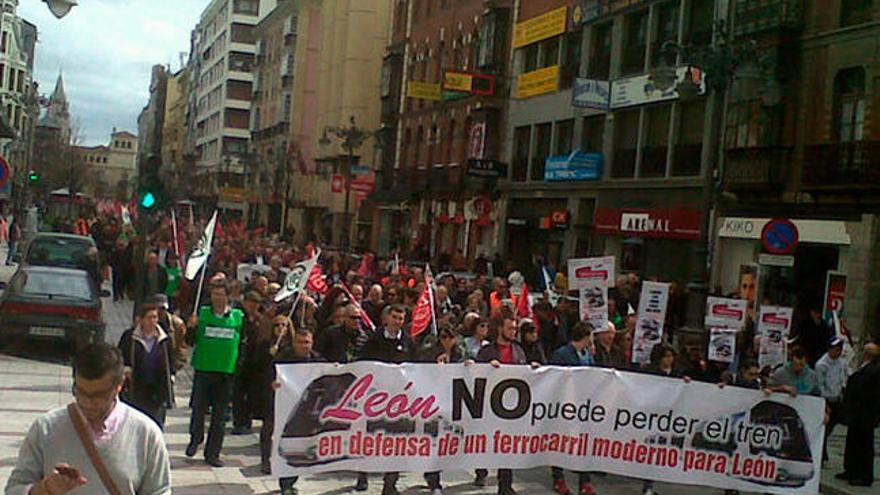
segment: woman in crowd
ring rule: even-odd
[[[520,343],[525,351],[528,362],[535,363],[546,364],[547,360],[545,352],[539,338],[538,330],[533,320],[524,317],[519,324],[519,331]]]
[[[125,367],[125,390],[122,397],[125,402],[148,415],[163,429],[167,409],[173,407],[174,401],[172,377],[176,369],[172,339],[159,325],[159,309],[154,305],[144,304],[139,308],[136,326],[123,333],[118,346],[122,354]]]
[[[475,359],[477,354],[482,347],[490,342],[487,339],[489,332],[489,321],[485,318],[480,317],[472,321],[472,329],[468,332],[472,334],[465,338],[464,341],[467,352],[467,357],[470,359]]]

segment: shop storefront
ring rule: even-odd
[[[621,273],[635,273],[644,279],[654,279],[684,283],[688,280],[692,263],[694,243],[699,241],[702,215],[698,210],[683,208],[616,208],[601,206],[595,210],[595,234],[604,240],[604,254],[617,257]]]
[[[506,234],[505,258],[518,267],[530,267],[535,257],[542,256],[554,267],[563,266],[563,262],[568,258],[564,248],[567,232],[571,227],[572,215],[568,208],[568,198],[546,199],[511,199],[505,226]]]
[[[719,221],[717,245],[714,258],[716,262],[713,277],[716,287],[725,293],[736,294],[743,290],[742,286],[756,281],[755,297],[768,303],[795,307],[802,314],[812,307],[822,308],[824,304],[826,280],[829,271],[847,273],[852,239],[845,221],[831,220],[791,219],[798,231],[798,240],[796,248],[790,256],[767,256],[761,242],[762,231],[771,218],[723,217]]]

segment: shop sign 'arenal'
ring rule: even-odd
[[[699,240],[701,229],[701,215],[699,211],[682,208],[662,209],[623,209],[603,207],[598,207],[595,214],[595,229],[597,233],[609,235],[617,235],[631,237],[662,238],[688,240]]]

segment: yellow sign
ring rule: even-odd
[[[517,83],[516,98],[522,99],[557,91],[559,83],[560,65],[553,66],[522,74],[518,76]]]
[[[242,203],[247,201],[249,196],[248,192],[245,188],[227,187],[222,187],[219,192],[220,200],[229,202],[238,203]]]
[[[517,24],[515,28],[514,48],[519,48],[546,39],[562,34],[566,31],[567,25],[567,6],[563,6]]]
[[[411,98],[440,101],[441,97],[441,84],[429,83],[417,81],[409,81],[407,87],[407,96]]]
[[[450,91],[455,91],[470,92],[472,88],[472,84],[473,78],[470,74],[458,72],[446,72],[444,78],[443,89]]]

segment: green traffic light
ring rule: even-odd
[[[39,180],[39,174],[38,174],[35,172],[31,172],[28,177],[28,180],[31,182],[35,182]]]
[[[146,209],[149,209],[155,206],[157,201],[155,195],[151,192],[147,192],[143,194],[140,202],[141,206]]]

